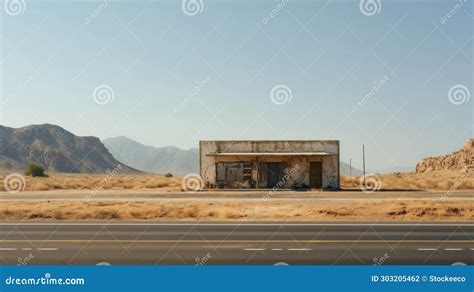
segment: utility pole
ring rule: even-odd
[[[349,162],[351,163],[349,163],[350,165],[350,177],[352,177],[352,167],[351,158]]]
[[[363,150],[362,148],[363,152],[363,181],[365,187],[365,182],[366,184],[365,179],[366,174],[365,163],[365,146],[363,143]]]

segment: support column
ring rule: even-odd
[[[256,184],[255,188],[258,189],[259,189],[259,178],[260,172],[259,157],[257,156],[254,162],[255,166],[253,167],[255,167],[256,175]]]

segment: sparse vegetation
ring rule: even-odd
[[[168,178],[174,177],[173,176],[173,174],[169,173],[166,173],[164,176]]]
[[[25,175],[35,177],[48,177],[47,173],[46,175],[45,172],[44,167],[38,164],[33,163],[29,163],[31,164],[28,164],[27,168],[25,171]]]
[[[448,190],[453,187],[460,190],[465,189],[474,189],[474,173],[466,177],[463,171],[446,170],[444,171],[437,171],[422,173],[402,173],[398,172],[396,173],[379,175],[381,182],[381,190]],[[346,189],[359,188],[359,181],[360,177],[341,176],[341,187]]]
[[[107,176],[102,174],[76,174],[50,173],[49,178],[29,176],[26,177],[26,191],[74,190],[94,190],[98,185],[102,185],[101,190],[142,190],[181,191],[181,177],[177,176],[145,174],[119,174],[110,178],[106,179]],[[459,171],[438,171],[426,173],[397,173],[380,175],[382,190],[441,190],[446,191],[453,187],[459,190],[474,189],[474,173],[469,177],[463,177],[463,173]],[[359,177],[355,177],[341,176],[341,189],[359,189]],[[0,174],[0,180],[3,180],[7,174]],[[0,191],[4,191],[4,185],[0,183]]]
[[[107,178],[107,174],[76,174],[54,173],[50,173],[48,178],[27,176],[26,178],[26,186],[25,191],[42,191],[65,190],[91,191],[100,186],[102,191],[117,190],[149,190],[172,191],[179,191],[181,187],[181,178],[177,177],[168,178],[163,175],[141,174],[120,174]],[[4,179],[7,174],[0,174],[0,182]],[[0,184],[0,191],[5,191],[4,184]]]
[[[474,200],[456,200],[442,201],[437,199],[433,200],[406,200],[402,202],[398,200],[370,200],[352,201],[314,200],[308,201],[303,204],[299,200],[289,201],[273,200],[268,202],[248,199],[216,201],[205,199],[186,202],[179,200],[168,199],[157,202],[113,202],[77,201],[3,202],[0,211],[0,220],[23,220],[27,219],[40,220],[232,220],[258,221],[287,220],[326,220],[330,221],[339,220],[351,221],[356,220],[378,220],[443,221],[461,221],[474,220]]]

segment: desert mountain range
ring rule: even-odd
[[[190,173],[199,173],[199,152],[197,148],[192,148],[188,150],[183,150],[174,146],[160,147],[147,146],[129,138],[121,136],[121,137],[110,138],[102,141],[116,159],[139,170],[152,173],[171,173],[177,175],[184,175]]]
[[[121,172],[128,173],[137,173],[139,171],[127,166],[115,159],[99,139],[95,137],[80,137],[73,134],[58,126],[49,124],[33,125],[20,128],[13,128],[0,126],[0,169],[11,171],[23,171],[28,163],[34,162],[43,165],[47,171],[52,172],[79,173],[104,173],[117,167],[121,164]]]

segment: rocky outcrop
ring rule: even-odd
[[[451,154],[443,156],[426,158],[419,162],[416,167],[416,172],[421,173],[433,171],[448,170],[464,170],[468,167],[472,167],[474,164],[474,139],[469,139],[465,144],[463,148]]]

